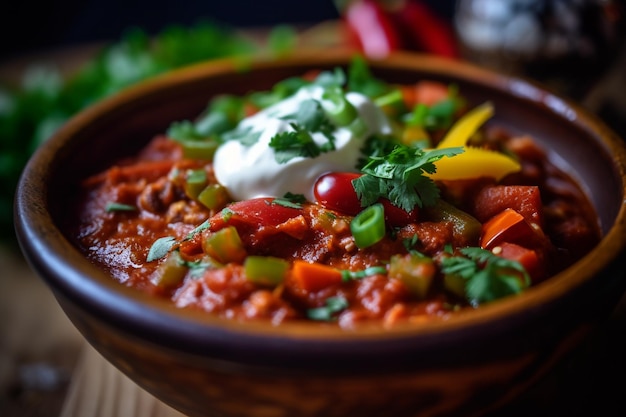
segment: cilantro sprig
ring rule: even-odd
[[[370,156],[368,161],[362,169],[363,175],[353,181],[353,186],[361,203],[364,207],[374,204],[381,198],[387,198],[396,206],[408,212],[417,206],[422,207],[434,205],[439,195],[439,189],[432,179],[425,175],[436,172],[435,162],[445,157],[450,157],[464,152],[461,147],[427,150],[400,145],[397,145],[390,153],[382,156]]]
[[[331,321],[335,319],[337,314],[349,307],[348,301],[342,296],[338,296],[334,297],[330,297],[326,300],[325,305],[320,307],[309,309],[307,311],[307,317],[312,320],[321,321]]]
[[[282,117],[282,119],[290,121],[290,125],[293,130],[278,133],[271,138],[269,146],[274,149],[277,163],[285,163],[296,157],[303,157],[314,158],[318,156],[322,153],[331,151],[335,149],[335,138],[333,134],[334,127],[326,115],[318,101],[311,99],[300,103],[297,110],[293,113]],[[314,141],[312,134],[316,132],[321,132],[328,141],[320,145]]]
[[[530,278],[524,267],[518,262],[499,257],[488,250],[477,247],[467,247],[459,250],[463,256],[454,256],[443,259],[441,267],[442,273],[456,275],[465,280],[465,290],[468,301],[473,305],[477,305],[511,295],[519,293],[530,285]]]

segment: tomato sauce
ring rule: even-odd
[[[470,293],[464,280],[485,276],[488,261],[459,259],[462,248],[481,249],[499,259],[516,262],[515,266],[494,263],[495,271],[521,283],[521,289],[540,283],[575,262],[601,239],[593,208],[576,182],[552,164],[533,138],[512,136],[495,126],[483,130],[485,146],[509,151],[519,160],[521,169],[498,180],[486,177],[437,181],[441,201],[434,207],[419,208],[392,221],[386,213],[387,233],[373,245],[361,248],[356,244],[351,226],[356,214],[345,207],[350,204],[349,188],[340,188],[345,199],[338,205],[264,197],[234,202],[218,192],[207,206],[192,189],[191,172],[201,176],[203,190],[218,185],[211,159],[185,157],[181,144],[166,135],[157,136],[139,154],[83,181],[79,202],[76,206],[76,242],[89,259],[110,273],[120,283],[172,301],[177,307],[197,309],[226,318],[240,320],[268,320],[275,324],[290,320],[325,320],[349,329],[363,322],[377,322],[387,327],[402,321],[440,320],[493,299]],[[296,273],[295,263],[303,261],[302,272]],[[352,179],[358,174],[343,176]]]
[[[160,261],[146,262],[150,247],[159,238],[167,235],[181,241],[201,223],[210,218],[212,226],[181,245],[180,250],[188,260],[202,259],[201,236],[229,224],[236,225],[248,254],[279,257],[289,260],[301,259],[355,271],[378,265],[399,253],[408,253],[402,242],[405,237],[420,236],[415,248],[428,256],[443,256],[446,245],[463,246],[477,243],[454,231],[454,225],[445,221],[423,221],[408,224],[398,229],[395,237],[387,237],[372,247],[360,250],[355,246],[349,226],[352,217],[307,202],[298,209],[262,203],[266,211],[254,211],[239,202],[242,215],[235,213],[226,223],[218,210],[210,210],[188,197],[184,190],[183,171],[202,167],[211,179],[211,164],[205,161],[183,159],[178,144],[162,136],[155,138],[139,156],[84,181],[85,195],[79,209],[79,227],[76,235],[87,256],[107,270],[118,282],[169,299],[179,307],[200,309],[229,318],[266,319],[276,323],[289,319],[305,319],[307,310],[322,306],[329,297],[343,296],[350,306],[337,317],[340,325],[350,327],[364,320],[379,320],[388,325],[403,320],[419,321],[428,318],[443,318],[457,310],[465,302],[436,286],[425,300],[416,300],[402,281],[378,274],[341,284],[332,285],[315,292],[307,292],[287,278],[283,285],[273,288],[256,285],[246,279],[242,265],[237,263],[207,269],[197,277],[190,274],[173,286],[155,284],[152,278],[159,268]],[[523,159],[525,169],[502,183],[539,183],[545,199],[542,212],[527,215],[543,225],[555,244],[545,242],[543,257],[551,256],[552,262],[543,261],[548,274],[552,274],[572,263],[599,240],[599,232],[584,195],[572,181],[553,167],[533,142],[526,139],[514,139],[513,144],[524,154],[534,155]],[[443,184],[444,195],[460,200],[459,205],[483,220],[520,197],[523,214],[528,190],[518,195],[503,197],[489,181],[485,179]],[[137,209],[127,211],[107,211],[107,204],[112,201],[134,205]]]

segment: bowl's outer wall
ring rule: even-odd
[[[414,82],[422,77],[455,83],[470,102],[493,101],[496,111],[495,120],[517,131],[532,134],[556,156],[569,163],[566,167],[588,191],[597,210],[603,231],[611,237],[594,256],[584,257],[579,266],[521,298],[530,307],[522,311],[521,301],[509,300],[473,313],[479,319],[461,319],[432,328],[348,334],[330,331],[281,333],[281,329],[225,323],[217,320],[192,317],[120,286],[88,263],[72,243],[72,236],[57,234],[56,227],[67,233],[67,204],[75,197],[76,181],[103,168],[122,155],[130,155],[167,128],[172,121],[193,118],[203,110],[211,96],[223,93],[245,93],[253,89],[264,89],[289,76],[302,74],[311,68],[310,61],[291,61],[279,66],[262,65],[252,76],[245,73],[215,71],[216,66],[201,66],[137,87],[79,115],[36,154],[24,173],[16,201],[16,228],[25,256],[53,290],[60,304],[85,337],[108,359],[159,398],[193,416],[212,408],[214,416],[246,415],[239,404],[246,404],[247,411],[258,405],[282,415],[384,415],[390,404],[399,404],[394,415],[416,415],[415,410],[433,411],[424,415],[445,415],[456,410],[475,411],[510,397],[540,376],[591,327],[610,312],[624,290],[626,260],[624,256],[624,171],[626,152],[606,138],[605,126],[560,99],[528,83],[499,76],[459,64],[412,57],[372,64],[376,75],[398,82]],[[344,57],[326,59],[323,69],[331,69],[348,60]],[[570,289],[565,278],[577,283]]]

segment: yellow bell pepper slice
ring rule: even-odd
[[[436,167],[436,172],[429,175],[432,180],[448,180],[465,179],[483,177],[491,177],[499,180],[506,175],[520,170],[521,166],[517,161],[504,154],[497,152],[485,149],[469,147],[464,147],[464,152],[451,158],[443,158],[435,163]]]
[[[467,142],[471,137],[494,113],[494,107],[489,101],[470,111],[455,123],[436,148],[440,149],[452,147],[463,147],[464,152],[451,158],[443,158],[435,163],[437,169],[435,173],[429,175],[432,180],[451,180],[483,177],[491,177],[499,180],[506,175],[520,170],[521,166],[517,161],[504,154],[490,150],[466,146]]]
[[[465,146],[470,137],[477,131],[480,126],[493,116],[494,112],[493,105],[489,102],[487,102],[473,109],[466,114],[453,125],[448,132],[440,142],[437,147],[438,149],[444,148]]]

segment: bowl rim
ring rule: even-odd
[[[278,59],[260,57],[249,61],[225,59],[196,64],[164,74],[126,89],[89,107],[73,117],[50,139],[35,152],[24,170],[17,189],[15,203],[15,225],[19,244],[27,260],[57,295],[93,312],[102,320],[120,326],[129,334],[193,354],[210,353],[219,360],[237,361],[249,355],[241,347],[253,345],[259,356],[253,362],[263,363],[264,354],[277,358],[286,352],[303,358],[312,355],[333,355],[338,358],[365,356],[385,352],[429,347],[444,340],[457,341],[461,333],[472,332],[478,337],[495,328],[503,329],[515,322],[527,322],[540,315],[550,304],[580,288],[626,252],[626,198],[622,203],[614,223],[594,249],[571,267],[517,297],[513,296],[452,317],[446,320],[416,324],[408,323],[385,328],[379,325],[365,326],[347,330],[331,324],[288,322],[276,326],[268,322],[244,322],[216,317],[207,313],[177,308],[168,300],[160,300],[117,283],[91,263],[59,232],[47,210],[47,194],[44,182],[55,156],[74,135],[94,120],[123,106],[155,92],[198,79],[211,77],[243,68],[252,69],[346,64],[355,52],[339,50],[323,54],[303,52]],[[621,181],[622,195],[626,195],[626,147],[621,139],[596,117],[575,103],[530,80],[501,74],[466,62],[414,53],[393,53],[383,60],[369,60],[372,65],[381,68],[403,67],[435,72],[445,77],[455,77],[505,92],[519,99],[537,102],[550,112],[596,137],[613,157],[615,168]]]

